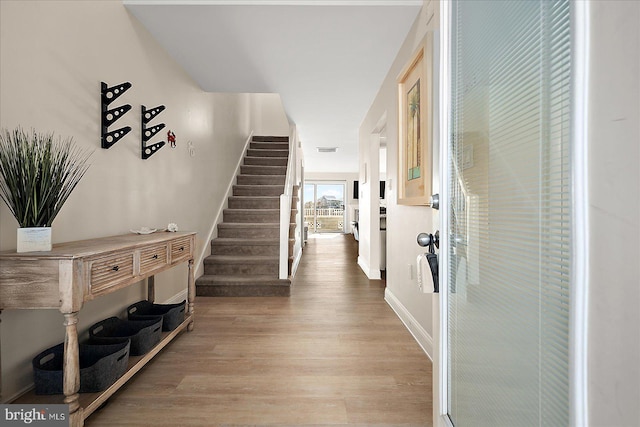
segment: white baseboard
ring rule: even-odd
[[[381,278],[381,273],[379,269],[371,269],[368,264],[362,257],[358,256],[358,264],[363,271],[367,276],[369,280],[380,280]]]
[[[29,392],[35,388],[35,385],[32,381],[31,383],[12,395],[10,396],[2,396],[2,401],[1,399],[0,404],[9,404],[23,395]]]
[[[298,251],[294,257],[293,263],[292,265],[291,278],[293,278],[294,277],[302,257],[302,248],[299,248]]]
[[[188,291],[189,290],[185,289],[180,292],[167,300],[162,304],[176,304],[181,302],[187,300],[188,296]]]
[[[433,339],[421,325],[416,320],[406,308],[387,287],[385,293],[385,300],[398,316],[428,357],[433,361]]]

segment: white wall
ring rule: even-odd
[[[288,136],[290,124],[284,110],[280,94],[268,93],[263,94],[251,94],[251,127],[255,135],[270,136]]]
[[[438,20],[438,11],[432,12],[436,2],[430,2],[429,8],[425,6],[407,36],[359,130],[359,146],[360,180],[363,176],[364,164],[367,163],[368,184],[361,187],[364,194],[360,201],[360,217],[361,221],[360,246],[361,267],[378,265],[379,257],[375,252],[380,243],[378,229],[372,221],[378,221],[378,202],[374,200],[378,195],[378,163],[379,151],[376,143],[377,131],[386,117],[387,162],[386,169],[387,188],[386,277],[387,285],[386,298],[428,354],[432,354],[432,296],[419,293],[415,276],[417,255],[424,250],[416,244],[416,236],[421,232],[435,232],[438,222],[438,213],[430,207],[397,205],[398,141],[398,103],[397,78],[424,40],[428,30],[432,31]],[[432,158],[433,193],[438,193],[438,146],[434,144]],[[433,90],[437,93],[437,78],[438,64],[435,60]],[[438,129],[434,126],[431,140],[438,141]],[[438,124],[437,114],[434,110],[433,123]],[[367,185],[374,181],[376,186]],[[436,98],[433,105],[439,105]],[[410,268],[413,274],[410,279]]]
[[[0,126],[11,129],[19,125],[74,138],[79,145],[94,150],[89,170],[53,223],[53,243],[125,233],[140,226],[163,227],[169,222],[176,222],[181,229],[198,232],[196,259],[210,248],[206,238],[221,204],[226,202],[226,190],[253,124],[265,131],[280,133],[281,126],[273,128],[268,119],[285,115],[275,107],[279,99],[245,94],[205,94],[160,47],[119,1],[3,1],[0,6]],[[62,316],[56,310],[4,310],[0,323],[2,374],[1,401],[6,401],[32,382],[31,358],[40,351],[63,340]],[[100,148],[100,81],[113,85],[129,80],[133,86],[112,105],[130,103],[133,108],[110,129],[130,125],[133,131],[108,150]],[[140,104],[152,107],[162,104],[167,108],[153,122],[168,125],[153,140],[165,139],[169,128],[177,135],[177,148],[164,147],[147,161],[140,158]],[[83,331],[96,321],[121,312],[131,303],[144,297],[143,286],[134,286],[86,304],[80,315],[79,329]],[[158,274],[156,300],[165,301],[181,293],[186,283],[186,266]],[[0,208],[0,250],[15,250],[17,223],[2,202]],[[193,142],[195,156],[191,157],[187,148],[187,141]],[[252,120],[251,111],[259,115]]]
[[[589,202],[588,217],[588,275],[589,281],[588,304],[588,410],[590,427],[631,427],[640,426],[640,313],[640,157],[640,3],[633,1],[594,1],[589,3],[590,9],[591,43],[589,68],[588,157]]]

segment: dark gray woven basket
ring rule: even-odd
[[[79,345],[80,385],[79,393],[90,393],[104,391],[126,372],[129,358],[130,340],[120,338],[120,342],[100,345],[89,345],[83,344]],[[32,362],[34,375],[35,393],[39,395],[63,394],[63,386],[64,342],[42,352],[35,357]]]
[[[185,311],[185,305],[186,301],[174,304],[157,304],[144,300],[142,300],[128,307],[127,311],[129,320],[149,320],[158,316],[162,316],[163,320],[163,331],[170,331],[175,329],[184,321]]]
[[[93,325],[89,330],[91,343],[102,344],[108,344],[123,338],[127,338],[131,340],[130,355],[137,356],[145,354],[155,346],[161,340],[162,326],[162,317],[157,315],[154,319],[139,321],[122,320],[116,317],[108,318]]]

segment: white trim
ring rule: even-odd
[[[227,188],[226,194],[220,206],[206,238],[205,243],[195,265],[197,272],[203,264],[204,258],[210,254],[211,244],[210,244],[217,226],[221,221],[223,210],[228,206],[228,199],[232,194],[233,186],[238,175],[246,153],[253,136],[253,131],[251,131],[245,143],[244,147],[237,164],[235,171],[232,175]]]
[[[292,269],[290,277],[292,278],[296,275],[297,269],[301,260],[302,254],[303,252],[301,247],[299,247],[297,252],[294,256],[294,259],[292,265]]]
[[[369,280],[380,280],[381,278],[381,274],[379,269],[371,269],[366,260],[360,256],[358,256],[358,264],[363,271],[367,276]]]
[[[278,274],[279,279],[287,279],[289,275],[288,273],[289,251],[289,236],[291,213],[291,204],[292,198],[290,192],[287,191],[287,186],[285,183],[285,192],[289,194],[281,194],[279,197],[279,276]]]
[[[189,290],[185,289],[180,292],[176,294],[172,297],[164,301],[163,304],[176,304],[184,301],[188,299],[188,291]]]
[[[572,194],[574,212],[573,216],[572,267],[571,302],[572,306],[569,332],[570,360],[569,364],[570,392],[570,406],[571,426],[580,427],[589,425],[588,412],[588,291],[589,284],[588,275],[588,246],[589,242],[588,211],[588,126],[589,72],[589,27],[590,7],[589,2],[572,2],[573,81],[572,154],[573,185]]]
[[[432,337],[428,333],[411,314],[409,311],[392,292],[389,288],[385,288],[385,300],[389,306],[390,306],[425,353],[429,359],[433,361],[432,355],[434,350]]]
[[[438,317],[433,319],[434,324],[433,328],[435,339],[435,357],[432,375],[433,379],[433,411],[434,427],[452,426],[451,421],[448,416],[448,359],[447,355],[448,341],[448,295],[449,283],[448,279],[449,263],[449,232],[441,232],[440,237],[439,268],[443,273],[439,275],[439,309],[434,311]],[[439,57],[440,61],[439,80],[439,115],[440,181],[440,230],[450,230],[448,214],[450,207],[449,168],[449,138],[451,134],[449,121],[451,109],[450,102],[450,36],[451,4],[449,0],[443,0],[440,5],[440,34]]]
[[[35,386],[34,382],[30,382],[29,384],[22,388],[21,389],[10,396],[2,396],[2,400],[0,400],[0,404],[9,404],[25,394],[31,391],[35,388]]]

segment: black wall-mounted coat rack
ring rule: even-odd
[[[148,145],[146,143],[161,130],[166,126],[162,123],[149,127],[146,125],[165,109],[164,104],[148,110],[143,104],[141,107],[141,153],[142,159],[147,159],[157,152],[161,148],[166,144],[162,141]]]
[[[126,82],[109,88],[105,82],[101,82],[101,147],[105,149],[109,148],[131,131],[131,127],[127,126],[111,131],[107,130],[109,126],[119,119],[132,108],[130,104],[126,104],[112,109],[108,109],[109,104],[119,97],[132,86],[130,82]]]

